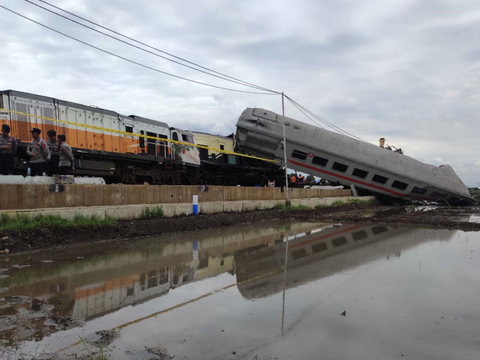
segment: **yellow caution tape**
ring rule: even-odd
[[[199,148],[215,151],[221,153],[229,154],[249,158],[256,159],[268,162],[278,163],[279,161],[258,157],[214,148],[202,145],[193,144],[191,143],[161,138],[141,134],[131,133],[119,130],[109,129],[97,126],[77,123],[40,116],[30,114],[17,111],[0,108],[0,111],[5,111],[21,115],[33,117],[65,124],[93,129],[103,131],[125,135],[129,136],[142,137],[148,139],[150,139],[162,141]]]

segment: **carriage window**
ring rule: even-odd
[[[388,230],[386,227],[382,226],[375,226],[377,227],[373,227],[372,230],[373,234],[375,235],[385,232],[389,231]]]
[[[224,150],[224,145],[220,145],[220,150]]]
[[[348,167],[347,165],[336,162],[335,162],[332,167],[332,169],[336,170],[340,172],[347,172],[345,171],[349,168]]]
[[[384,184],[388,181],[388,178],[384,177],[385,176],[377,175],[377,174],[373,176],[372,181],[379,183]]]
[[[359,241],[364,239],[368,237],[368,236],[366,232],[362,230],[363,231],[359,231],[352,234],[354,241]]]
[[[344,245],[348,243],[347,239],[345,237],[342,237],[332,240],[332,244],[334,247],[338,247]]]
[[[186,142],[188,141],[187,135],[183,134],[182,135],[182,140]]]
[[[307,253],[305,249],[299,249],[301,250],[293,251],[292,252],[292,258],[295,260],[302,258],[307,256]]]
[[[420,194],[425,194],[427,191],[427,189],[423,189],[418,187],[414,187],[411,192],[411,193]]]
[[[297,150],[293,150],[292,155],[292,157],[297,158],[303,160],[305,160],[307,156],[307,153]]]
[[[395,180],[392,185],[392,187],[402,190],[405,190],[408,186],[408,184]]]
[[[312,160],[312,163],[323,166],[327,166],[325,165],[328,163],[328,159],[322,158],[323,157],[314,156]]]
[[[325,243],[320,243],[312,246],[312,250],[315,254],[316,253],[328,250],[327,249],[327,247]]]
[[[366,177],[368,174],[368,172],[360,169],[355,168],[352,173],[352,175],[360,178],[366,178]]]
[[[133,133],[133,127],[131,126],[125,126],[125,131],[128,133]]]

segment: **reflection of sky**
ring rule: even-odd
[[[137,351],[145,346],[163,346],[178,358],[197,359],[255,359],[297,359],[398,359],[402,354],[408,359],[477,359],[480,352],[479,332],[480,314],[478,303],[480,292],[480,233],[455,231],[415,229],[391,239],[320,261],[327,265],[341,261],[348,256],[366,256],[375,251],[380,256],[357,267],[347,267],[329,276],[289,288],[286,293],[285,327],[287,335],[280,337],[282,292],[252,301],[242,297],[237,287],[233,287],[182,307],[124,328],[119,339],[115,340],[109,348],[113,358],[127,358],[125,351]],[[211,292],[235,282],[235,276],[225,273],[216,277],[187,284],[171,291],[169,295],[154,299],[134,307],[130,306],[89,322],[84,327],[54,334],[38,344],[56,349],[77,341],[79,336],[84,337],[99,329],[107,329]],[[269,281],[266,277],[256,281],[258,286]],[[385,249],[396,250],[387,259]],[[418,241],[418,246],[411,247],[412,241]],[[339,315],[345,309],[346,317]]]

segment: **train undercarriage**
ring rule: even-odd
[[[238,159],[236,164],[229,164],[222,161],[222,156],[208,161],[202,161],[200,167],[181,163],[170,158],[158,157],[146,154],[124,154],[78,149],[73,149],[75,158],[75,176],[89,176],[102,177],[107,183],[140,184],[145,183],[159,185],[216,185],[267,186],[269,181],[275,181],[276,186],[284,186],[284,174],[282,168],[262,161],[250,159]],[[14,173],[25,176],[29,165],[29,157],[26,153],[27,144],[20,143],[15,158]]]

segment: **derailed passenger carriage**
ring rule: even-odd
[[[436,201],[446,201],[452,204],[466,204],[474,202],[466,187],[450,166],[444,165],[438,167],[422,163],[401,153],[392,151],[292,119],[267,110],[256,108],[247,108],[238,120],[236,138],[238,150],[247,154],[284,161],[283,139],[284,128],[285,124],[287,160],[289,168],[340,183],[346,186],[354,185],[360,188],[391,197]]]

